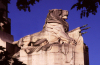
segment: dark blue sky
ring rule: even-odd
[[[88,18],[84,17],[81,19],[80,18],[80,12],[82,11],[77,11],[75,7],[72,11],[71,8],[71,6],[77,2],[77,0],[41,0],[39,3],[35,2],[37,3],[33,6],[31,6],[31,12],[26,11],[25,13],[23,10],[21,11],[18,10],[16,6],[16,1],[18,0],[11,0],[11,4],[9,4],[8,9],[10,13],[8,15],[9,18],[11,18],[11,33],[14,37],[15,42],[16,41],[20,39],[20,38],[30,34],[32,34],[36,32],[41,31],[45,22],[46,17],[48,12],[48,10],[53,9],[59,9],[68,10],[69,12],[68,20],[66,20],[69,24],[69,29],[71,30],[76,28],[77,27],[81,26],[85,24],[88,24],[88,26],[92,27],[86,31],[88,31],[88,34],[87,32],[84,36],[83,34],[84,42],[89,48],[89,57],[90,65],[99,65],[100,63],[100,49],[99,51],[100,47],[100,28],[99,30],[100,26],[100,8],[98,8],[98,13],[95,15],[90,14],[90,16]]]

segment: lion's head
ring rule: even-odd
[[[57,23],[62,24],[65,30],[65,32],[68,32],[69,28],[69,26],[67,22],[64,20],[67,19],[68,13],[68,11],[67,10],[57,9],[53,9],[48,11],[50,12],[47,14],[47,16],[45,24],[48,23]]]
[[[57,9],[52,9],[51,11],[50,9],[46,19],[47,21],[50,20],[62,20],[67,19],[68,13],[68,11],[67,10]]]

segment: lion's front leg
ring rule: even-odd
[[[65,43],[72,44],[72,45],[76,44],[76,42],[73,38],[69,37],[69,35],[67,33],[63,32],[59,32],[59,37],[61,41],[59,42],[61,43]]]
[[[25,52],[29,54],[29,53],[41,51],[39,50],[45,50],[44,47],[44,45],[45,47],[48,43],[47,39],[40,39],[35,42],[30,41],[32,42],[30,43],[33,43],[33,46],[30,46],[25,49]],[[46,47],[46,49],[47,49],[47,48]]]

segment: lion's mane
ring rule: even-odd
[[[67,15],[68,15],[68,11],[67,10],[57,9],[53,9],[48,11],[50,12],[47,14],[47,16],[44,27],[45,27],[46,23],[58,23],[62,25],[63,25],[65,32],[68,32],[69,30],[69,26],[67,22],[63,19],[62,20],[62,16]]]

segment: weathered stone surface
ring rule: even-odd
[[[67,19],[68,11],[59,9],[52,9],[54,10],[50,10],[47,16],[45,24],[43,27],[43,30],[39,32],[29,35],[26,36],[22,38],[18,41],[13,42],[12,44],[16,44],[20,47],[21,47],[20,53],[20,57],[19,59],[28,65],[90,65],[83,59],[86,59],[86,57],[88,54],[86,50],[86,45],[84,45],[83,39],[81,31],[81,27],[77,27],[76,29],[69,31],[68,32],[69,27],[67,22],[64,20]],[[84,54],[85,52],[86,54]],[[85,55],[86,55],[86,56],[83,56]]]
[[[84,47],[83,36],[82,38],[81,33],[77,33],[82,31],[81,30],[80,27],[77,28],[69,32],[69,36],[75,39],[76,42],[77,40],[77,43],[75,47],[75,52],[74,50],[75,54],[75,65],[84,65],[84,52],[83,45]]]
[[[67,10],[63,10],[59,9],[61,10],[57,9],[53,9],[55,10],[51,10],[47,16],[46,21],[43,27],[43,30],[37,33],[30,35],[28,35],[20,39],[19,41],[13,42],[13,44],[18,44],[19,47],[23,46],[24,47],[28,47],[28,46],[30,43],[31,41],[33,44],[33,45],[38,43],[39,44],[43,43],[40,41],[43,39],[48,39],[46,40],[50,43],[48,44],[51,44],[55,42],[59,42],[59,40],[62,41],[61,44],[64,42],[64,43],[68,43],[69,45],[69,41],[75,43],[75,41],[72,37],[71,39],[67,33],[69,28],[68,25],[69,24],[65,21],[65,17],[63,20],[63,16],[66,16],[67,18],[68,12]]]
[[[68,65],[73,64],[74,60],[74,55],[73,57],[74,53],[73,51],[74,47],[75,46],[69,45],[57,44],[53,44],[55,45],[52,45],[49,51],[42,51],[42,50],[38,52],[35,52],[31,54],[26,54],[26,52],[22,50],[20,50],[20,60],[29,65],[66,65],[67,64]],[[68,50],[69,49],[71,50]]]
[[[23,60],[27,65],[28,63],[28,61],[25,61],[28,59],[29,54],[33,60],[30,60],[31,63],[31,61],[33,62],[28,65],[85,65],[84,62],[84,51],[83,46],[84,48],[83,38],[80,34],[79,32],[81,31],[80,28],[76,28],[75,30],[74,28],[74,31],[68,33],[69,35],[70,36],[76,40],[77,44],[76,45],[70,44],[62,44],[58,43],[54,44],[51,46],[50,47],[48,50],[49,51],[42,51],[42,50],[38,52],[34,52],[31,54],[24,53],[26,52],[24,51],[19,53],[23,55],[19,57],[21,58],[19,59],[23,59]],[[27,58],[26,60],[24,58]]]

